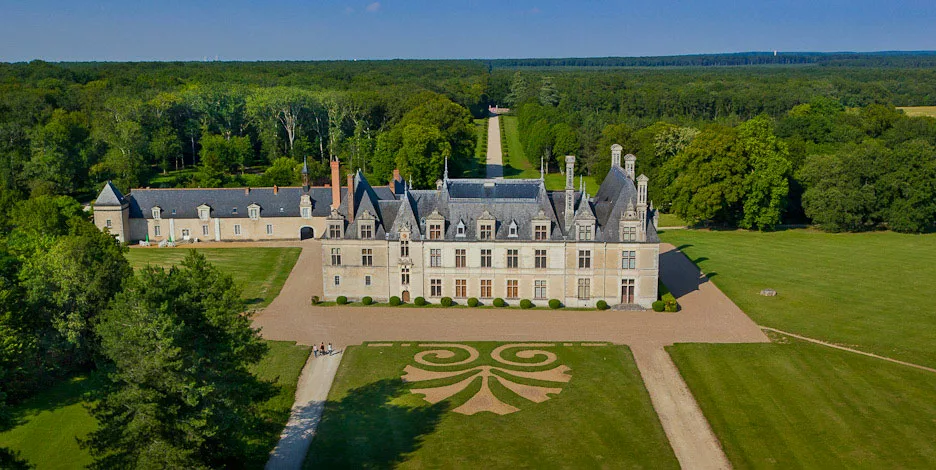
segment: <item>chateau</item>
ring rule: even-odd
[[[94,203],[94,223],[125,241],[160,243],[193,239],[223,241],[319,238],[321,242],[324,299],[371,297],[382,302],[396,295],[407,301],[420,296],[436,302],[443,297],[491,299],[502,298],[511,304],[527,298],[539,306],[554,298],[571,307],[593,307],[599,299],[613,304],[635,304],[648,308],[658,295],[659,249],[655,212],[647,200],[647,176],[635,176],[635,156],[621,157],[622,147],[613,145],[611,169],[592,198],[582,186],[574,188],[574,155],[565,157],[565,190],[547,192],[543,179],[448,179],[447,171],[434,190],[417,190],[407,186],[396,170],[389,186],[372,187],[360,171],[348,176],[347,186],[341,188],[338,161],[331,162],[332,184],[324,187],[309,187],[307,170],[303,168],[303,187],[220,189],[135,189],[125,197],[109,182]]]

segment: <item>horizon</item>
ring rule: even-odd
[[[816,2],[794,1],[764,5],[736,5],[726,0],[711,1],[704,5],[687,5],[671,0],[648,5],[596,0],[569,5],[557,0],[521,1],[506,5],[490,0],[471,0],[459,3],[372,1],[351,2],[328,0],[312,5],[298,0],[274,0],[258,7],[247,0],[234,0],[218,6],[200,0],[140,6],[107,0],[80,6],[60,0],[13,1],[4,1],[0,29],[0,61],[13,63],[40,60],[51,62],[287,61],[370,60],[485,60],[533,58],[661,57],[744,53],[748,51],[807,51],[821,53],[868,53],[936,50],[936,38],[929,29],[936,18],[936,4],[913,0],[890,6],[869,0]]]

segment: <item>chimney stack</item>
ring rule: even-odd
[[[348,224],[352,223],[354,219],[355,192],[354,181],[354,174],[348,174]]]
[[[628,154],[624,157],[625,163],[624,170],[627,177],[633,181],[635,180],[635,166],[636,156],[632,154]]]
[[[402,180],[401,179],[400,173],[398,168],[394,168],[393,171],[393,180],[394,182],[398,182]]]
[[[250,188],[249,187],[245,187],[245,195],[249,195],[250,191]]]
[[[275,185],[273,187],[273,193],[274,195],[278,195],[278,187],[279,186]]]
[[[612,163],[612,167],[621,167],[621,156],[623,148],[620,144],[613,144],[611,147]]]
[[[566,168],[565,201],[565,227],[568,235],[573,235],[572,222],[574,215],[574,174],[575,156],[569,155],[565,157]]]
[[[340,205],[340,177],[339,164],[338,160],[333,158],[330,163],[331,171],[332,204],[331,205],[332,209],[337,209]]]

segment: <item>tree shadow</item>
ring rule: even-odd
[[[85,376],[80,376],[69,378],[40,392],[20,403],[8,407],[9,417],[0,424],[0,431],[8,430],[26,423],[30,417],[45,411],[52,411],[78,403],[92,400],[97,393],[105,387],[104,375],[100,373],[92,373]]]
[[[508,178],[516,176],[522,173],[522,169],[513,168],[510,164],[502,166],[502,173],[505,178]]]
[[[246,305],[252,305],[262,303],[265,299],[262,297],[253,297],[255,298],[246,299],[245,302]]]
[[[391,404],[391,400],[405,392],[407,386],[399,379],[384,379],[349,391],[344,398],[337,402],[327,401],[316,435],[311,444],[304,468],[392,468],[405,461],[409,454],[419,449],[422,444],[423,437],[433,432],[449,405],[444,401],[430,406],[410,407]]]
[[[683,244],[675,248],[677,250],[681,251],[687,248],[693,247],[695,245],[689,244]]]

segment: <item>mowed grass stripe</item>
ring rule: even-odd
[[[806,342],[793,341],[788,344],[749,344],[727,345],[679,344],[668,349],[735,468],[933,468],[936,464],[936,402],[933,398],[936,387],[936,374]]]
[[[678,247],[706,273],[717,286],[759,324],[893,358],[932,367],[936,366],[936,306],[925,297],[936,283],[936,234],[908,235],[887,232],[852,234],[830,234],[806,230],[792,230],[770,233],[731,231],[671,230],[661,234],[662,240]],[[759,290],[772,287],[780,293],[777,297],[761,297]]]
[[[256,247],[247,248],[195,248],[210,262],[221,270],[231,275],[236,283],[242,288],[242,294],[251,308],[262,308],[268,305],[280,292],[299,256],[302,248]],[[133,267],[138,269],[148,264],[168,268],[181,262],[190,250],[179,248],[166,249],[148,248],[136,248],[129,251],[127,257]]]

